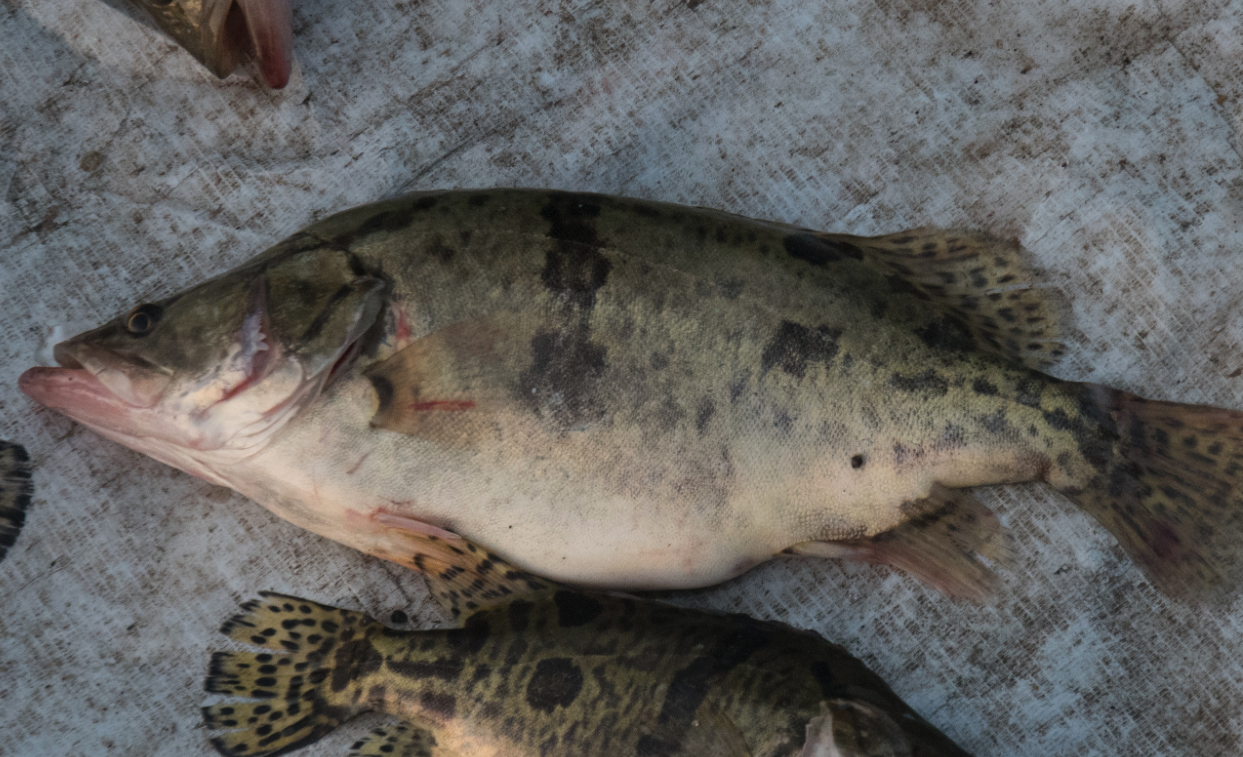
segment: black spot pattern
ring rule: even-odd
[[[333,692],[343,691],[352,680],[363,677],[380,669],[383,659],[368,640],[360,639],[344,643],[336,650],[330,685]]]
[[[907,376],[895,373],[891,376],[890,385],[895,389],[906,392],[924,392],[931,396],[943,396],[948,393],[949,385],[947,380],[939,375],[931,368],[922,373],[914,376]]]
[[[790,256],[814,265],[822,266],[848,258],[858,260],[863,258],[862,251],[857,247],[848,243],[840,242],[832,242],[809,233],[787,235],[783,240],[783,247]]]
[[[539,661],[526,689],[526,700],[531,707],[541,712],[550,713],[558,707],[567,707],[574,702],[582,688],[584,679],[581,669],[567,658],[550,658]]]
[[[827,364],[837,355],[839,348],[837,341],[842,331],[822,326],[814,329],[789,321],[783,321],[772,339],[765,348],[761,356],[761,369],[766,372],[774,368],[779,368],[784,372],[797,378],[803,378],[810,364],[818,363]]]
[[[558,621],[564,627],[576,627],[585,625],[595,620],[601,615],[603,608],[597,600],[586,594],[568,590],[562,590],[555,593],[554,600],[558,610]]]
[[[553,320],[555,327],[539,331],[531,341],[532,367],[522,375],[517,394],[539,411],[547,411],[566,428],[598,420],[605,412],[596,393],[596,386],[606,367],[607,349],[591,340],[589,320],[598,291],[605,285],[612,266],[596,233],[595,220],[601,212],[597,198],[569,193],[551,193],[541,215],[549,224],[547,235],[551,242],[540,279],[555,299],[558,311]]]
[[[934,349],[945,351],[964,352],[975,350],[977,346],[970,330],[962,321],[956,318],[946,316],[937,318],[926,325],[916,330],[916,335],[928,346]]]

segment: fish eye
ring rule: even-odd
[[[162,315],[162,309],[159,305],[151,304],[143,304],[134,309],[127,317],[125,327],[128,333],[137,336],[141,336],[150,332],[159,321]]]

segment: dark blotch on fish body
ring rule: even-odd
[[[583,686],[583,675],[580,668],[567,658],[551,658],[540,660],[526,688],[526,700],[532,708],[542,712],[550,713],[558,707],[567,707],[573,703]]]
[[[613,266],[601,251],[594,220],[600,213],[600,205],[595,198],[571,194],[553,193],[540,215],[550,224],[547,236],[556,242],[547,253],[545,267],[541,275],[542,281],[549,290],[567,297],[579,307],[590,308],[594,306],[594,293],[604,285]]]
[[[395,673],[416,680],[431,678],[449,682],[455,681],[462,673],[464,666],[463,659],[441,658],[430,661],[413,661],[389,660],[387,664],[389,669]]]
[[[862,252],[859,248],[847,243],[837,243],[827,241],[811,234],[789,234],[783,240],[783,245],[786,251],[790,256],[818,266],[826,265],[847,258],[861,260],[863,256]]]
[[[890,385],[897,390],[908,392],[925,392],[933,396],[945,396],[948,392],[949,386],[947,380],[940,376],[931,368],[922,373],[914,376],[906,376],[899,374],[893,374],[890,381]]]
[[[578,592],[566,590],[557,592],[553,598],[558,609],[559,624],[564,627],[575,627],[585,625],[597,619],[604,610],[599,602],[588,596]]]
[[[330,688],[335,692],[341,692],[354,680],[379,670],[383,663],[383,658],[366,639],[357,639],[342,644],[335,653]]]
[[[967,326],[958,319],[946,316],[935,319],[915,332],[920,339],[931,348],[947,351],[966,352],[976,349],[975,340]]]
[[[837,355],[839,348],[836,339],[841,336],[841,331],[823,326],[813,329],[791,321],[783,321],[774,336],[761,354],[761,369],[766,372],[777,366],[784,372],[797,378],[803,378],[809,365],[813,363],[827,364]]]

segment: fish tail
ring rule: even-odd
[[[1243,556],[1243,413],[1226,409],[1151,400],[1100,385],[1083,384],[1080,400],[1081,413],[1094,422],[1071,428],[1089,471],[1074,481],[1051,481],[1108,529],[1158,588],[1172,597],[1210,599],[1235,586]]]
[[[205,727],[226,732],[214,736],[211,743],[222,756],[268,757],[283,754],[314,742],[369,707],[362,700],[360,688],[352,685],[358,677],[379,668],[379,656],[371,642],[385,627],[362,614],[272,592],[260,592],[260,598],[242,604],[240,613],[224,623],[220,631],[234,640],[267,648],[264,652],[218,652],[213,655],[205,685],[206,692],[246,699],[209,705],[203,708]]]
[[[0,560],[4,559],[8,551],[15,543],[24,524],[27,510],[32,500],[33,490],[29,457],[23,446],[0,440]]]

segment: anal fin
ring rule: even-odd
[[[868,539],[836,542],[811,541],[795,545],[786,551],[795,554],[848,559],[890,566],[908,572],[934,588],[954,598],[982,603],[997,590],[998,577],[984,560],[1004,564],[1011,558],[1009,536],[994,513],[965,491],[935,485],[928,497],[910,505],[917,514],[911,519],[889,530]]]

